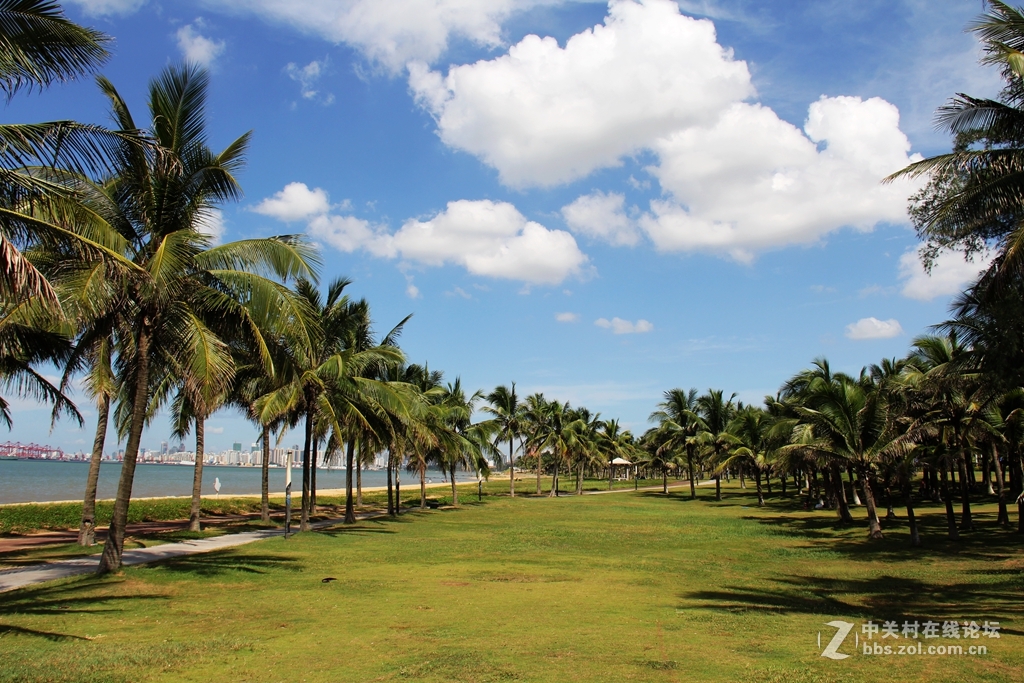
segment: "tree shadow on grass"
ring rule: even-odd
[[[53,584],[22,588],[4,593],[0,599],[0,617],[32,615],[49,616],[76,614],[98,614],[118,612],[117,603],[130,600],[159,600],[166,599],[164,595],[147,594],[112,595],[94,590],[108,588],[110,580],[91,575]],[[79,636],[32,629],[15,625],[0,623],[0,637],[19,634],[39,637],[54,641],[59,640],[87,640]]]
[[[234,548],[221,551],[217,551],[185,556],[139,566],[135,570],[159,569],[175,573],[188,574],[204,577],[216,576],[230,573],[265,574],[272,570],[280,568],[294,568],[297,561],[294,557],[282,555],[259,555],[238,553]]]
[[[914,548],[910,543],[909,525],[904,517],[882,522],[884,539],[873,541],[867,539],[868,520],[855,517],[854,523],[842,525],[836,520],[817,515],[803,516],[795,514],[746,516],[745,519],[770,528],[773,533],[809,541],[811,547],[842,553],[850,559],[871,562],[919,562],[923,557],[969,559],[991,561],[1001,561],[1020,556],[1024,543],[1024,537],[995,523],[995,513],[975,513],[975,531],[962,531],[958,540],[949,540],[945,515],[937,513],[919,515],[917,519],[922,545]]]
[[[773,580],[773,587],[726,586],[719,590],[703,590],[680,594],[680,610],[707,609],[742,613],[751,610],[783,613],[816,614],[878,620],[911,618],[960,620],[964,619],[995,620],[1002,622],[1001,633],[1019,635],[1024,633],[1006,628],[1007,624],[1019,621],[1024,611],[1018,598],[1020,587],[1019,581],[976,582],[967,581],[948,586],[937,587],[915,578],[887,576],[860,578],[837,578],[802,576],[792,576]]]

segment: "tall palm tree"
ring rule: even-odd
[[[887,406],[883,396],[872,384],[859,382],[843,377],[838,382],[815,384],[813,408],[801,405],[794,408],[807,428],[808,442],[791,447],[810,448],[831,460],[851,463],[858,473],[869,518],[869,539],[882,539],[881,525],[878,518],[871,478],[871,468],[880,458],[907,447],[902,436],[888,421]]]
[[[659,424],[664,431],[664,436],[659,447],[675,453],[684,453],[687,465],[691,499],[696,499],[696,485],[695,460],[697,453],[696,437],[702,431],[706,429],[706,425],[698,414],[698,391],[694,387],[687,391],[678,388],[665,391],[663,401],[659,403],[648,419]]]
[[[739,439],[739,444],[719,466],[720,470],[738,463],[745,466],[754,473],[759,507],[765,505],[762,487],[762,478],[770,475],[772,461],[771,452],[771,440],[772,420],[768,413],[762,409],[752,406],[747,406],[737,412],[729,428],[730,432]]]
[[[312,273],[313,253],[301,240],[291,237],[249,240],[212,247],[199,227],[216,203],[238,197],[241,191],[234,176],[242,165],[249,136],[245,134],[217,155],[208,149],[204,128],[207,73],[196,66],[170,67],[149,86],[149,106],[153,124],[149,132],[160,152],[151,154],[126,141],[118,150],[116,171],[108,183],[82,185],[97,217],[123,236],[126,268],[117,263],[97,270],[94,261],[63,269],[68,282],[94,271],[104,286],[89,286],[96,318],[80,330],[79,343],[89,347],[104,330],[114,330],[117,372],[122,394],[119,400],[127,442],[111,523],[99,568],[100,573],[119,569],[137,456],[143,429],[181,369],[195,371],[221,354],[214,328],[252,337],[260,347],[260,331],[247,313],[246,301],[262,309],[288,305],[277,279]],[[115,119],[123,130],[138,129],[126,105],[110,82],[100,78],[101,89],[110,101]]]
[[[262,420],[271,421],[290,414],[293,424],[303,420],[304,428],[301,531],[308,530],[311,500],[311,472],[314,437],[318,421],[331,431],[331,438],[336,447],[346,442],[348,465],[351,471],[354,457],[355,437],[359,428],[370,428],[383,418],[382,410],[401,410],[397,396],[380,381],[366,377],[371,368],[404,360],[397,347],[378,346],[362,350],[351,342],[352,328],[360,323],[343,291],[351,282],[341,277],[329,285],[324,299],[309,280],[299,279],[295,289],[309,312],[304,325],[295,328],[294,344],[289,345],[288,376],[281,387],[260,398],[257,405]],[[348,495],[346,505],[346,523],[355,523],[354,508]],[[346,486],[351,493],[351,478]]]
[[[509,445],[509,456],[508,461],[510,480],[510,496],[515,497],[514,440],[521,437],[522,433],[523,407],[519,400],[515,390],[514,381],[509,388],[501,384],[485,398],[488,404],[482,407],[482,411],[493,416],[492,420],[495,442],[507,441]]]
[[[550,405],[541,393],[536,393],[527,397],[523,405],[522,422],[521,421],[524,455],[534,455],[536,459],[536,488],[535,495],[541,495],[542,489],[541,481],[543,469],[543,451],[540,445],[544,439],[540,436],[544,433]]]
[[[733,401],[735,394],[727,400],[724,399],[722,390],[709,389],[707,393],[698,397],[696,401],[697,412],[702,422],[701,429],[695,437],[695,441],[709,463],[714,466],[723,461],[731,448],[739,443],[737,438],[727,431],[735,411]],[[716,471],[714,475],[716,483],[716,500],[721,501],[721,471]]]

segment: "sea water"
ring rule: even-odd
[[[89,464],[84,462],[33,460],[0,460],[0,504],[9,503],[63,501],[83,499]],[[133,483],[133,498],[191,495],[194,467],[190,465],[138,464]],[[261,467],[250,467],[205,465],[203,469],[202,493],[204,497],[256,494],[261,492]],[[101,466],[97,492],[97,499],[111,499],[115,497],[122,463],[106,460]],[[322,469],[317,470],[317,487],[318,491],[344,488],[346,471],[342,469]],[[361,483],[365,487],[386,486],[385,470],[363,470]],[[283,494],[285,475],[284,468],[269,468],[269,487],[272,494]],[[403,489],[418,485],[418,475],[404,471],[401,475]],[[301,492],[301,467],[293,467],[293,493]],[[445,476],[439,471],[428,470],[427,479],[433,482],[442,482]],[[457,480],[475,481],[475,476],[459,472]],[[218,495],[214,491],[214,479],[219,479],[222,487]]]

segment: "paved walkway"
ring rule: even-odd
[[[122,561],[125,566],[132,566],[235,547],[285,534],[283,529],[272,529],[225,535],[176,543],[171,543],[145,548],[124,551]],[[96,572],[101,557],[97,555],[0,571],[0,593],[35,584]],[[322,528],[341,523],[344,518],[335,518],[311,524],[314,529]],[[376,515],[364,514],[357,517],[362,521]]]

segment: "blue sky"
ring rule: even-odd
[[[209,127],[215,149],[251,129],[254,135],[240,203],[224,206],[211,228],[224,240],[304,230],[323,247],[324,282],[342,274],[353,279],[350,294],[369,299],[380,332],[413,312],[402,343],[410,358],[485,390],[515,380],[522,395],[536,391],[591,408],[640,432],[664,389],[718,387],[755,403],[818,355],[847,371],[905,352],[912,338],[944,319],[951,294],[981,267],[947,254],[929,278],[915,262],[916,240],[904,214],[911,184],[880,185],[879,180],[916,157],[947,151],[948,139],[932,127],[933,111],[955,92],[993,96],[1000,86],[996,72],[977,66],[978,44],[963,28],[984,8],[977,0],[801,1],[765,3],[750,0],[577,2],[560,0],[76,0],[66,3],[69,16],[114,36],[113,57],[103,69],[142,121],[146,83],[166,65],[188,58],[211,68]],[[10,122],[66,118],[107,123],[103,98],[89,79],[12,100],[3,115]],[[18,401],[11,440],[46,442],[74,451],[91,444],[91,410],[84,431],[62,422],[50,434],[46,410]],[[235,414],[221,412],[207,423],[208,450],[254,440],[255,430]],[[142,443],[155,448],[170,429],[159,419]]]

